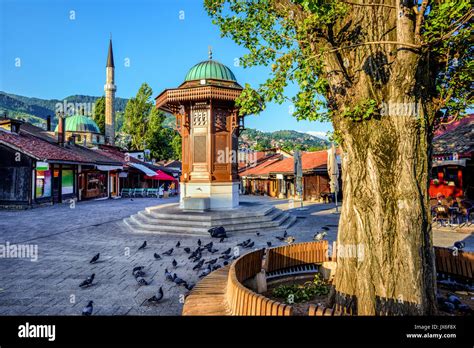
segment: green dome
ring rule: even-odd
[[[75,115],[66,117],[66,132],[85,132],[100,133],[99,127],[97,125],[92,119],[86,116],[82,115]],[[55,129],[55,132],[58,132],[58,124]]]
[[[205,79],[214,79],[221,80],[232,81],[236,82],[236,78],[232,71],[226,66],[216,61],[212,60],[208,60],[199,63],[192,67],[189,71],[186,76],[185,81],[189,81]]]

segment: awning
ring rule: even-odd
[[[155,172],[144,165],[136,163],[130,162],[129,161],[128,165],[141,171],[147,176],[153,176],[157,174]]]
[[[108,171],[119,170],[123,170],[123,168],[122,166],[118,166],[102,165],[96,165],[96,168],[101,171]]]
[[[432,167],[446,166],[450,165],[467,167],[466,166],[466,159],[464,158],[465,159],[451,160],[433,160],[432,165]]]
[[[173,181],[177,181],[177,179],[171,176],[160,170],[157,170],[155,174],[156,175],[146,175],[145,178],[148,179],[158,180]]]

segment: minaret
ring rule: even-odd
[[[114,145],[115,133],[115,119],[114,102],[116,87],[114,83],[114,64],[112,44],[112,39],[110,38],[107,61],[106,68],[106,84],[104,85],[105,97],[105,134],[106,142],[111,145]]]

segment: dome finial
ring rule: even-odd
[[[212,60],[212,46],[208,46],[209,60]]]

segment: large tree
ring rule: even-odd
[[[102,134],[106,133],[105,132],[105,97],[99,97],[96,101],[94,105],[93,118],[94,120],[98,126]]]
[[[138,150],[149,149],[152,157],[159,160],[177,159],[180,156],[175,151],[173,144],[177,132],[164,126],[165,116],[162,111],[155,108],[152,98],[153,91],[148,84],[143,83],[140,88],[135,97],[130,99],[125,107],[123,132],[130,136],[130,145],[128,146],[130,150]]]
[[[262,65],[271,67],[270,78],[254,89],[247,84],[239,101],[242,113],[259,113],[268,101],[282,103],[287,99],[285,90],[288,83],[297,83],[299,92],[290,98],[295,107],[295,116],[299,119],[320,119],[332,121],[335,135],[343,151],[342,172],[344,198],[338,232],[338,266],[333,299],[337,305],[355,314],[367,315],[384,314],[432,314],[436,312],[435,275],[428,187],[430,164],[430,146],[433,129],[444,120],[459,117],[472,102],[472,47],[469,43],[469,35],[472,28],[472,11],[468,0],[439,1],[381,0],[264,0],[260,1],[220,0],[205,0],[205,8],[225,35],[249,50],[240,60],[244,67]]]

